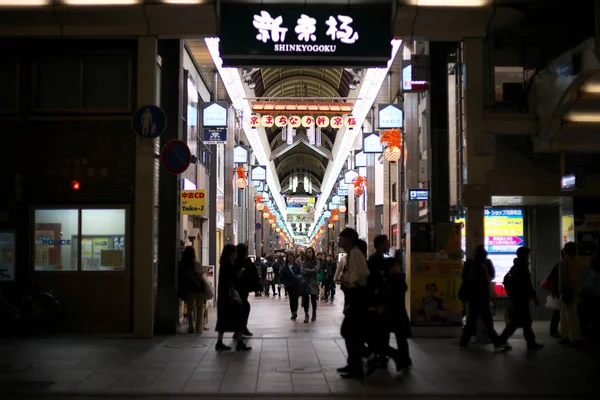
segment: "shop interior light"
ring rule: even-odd
[[[565,115],[565,120],[570,122],[591,123],[600,123],[600,113],[594,112],[571,112]]]
[[[70,182],[70,186],[73,191],[79,191],[81,187],[80,181],[74,180]]]
[[[204,39],[212,59],[219,73],[233,105],[234,109],[242,115],[242,127],[256,158],[257,164],[266,166],[266,182],[272,193],[274,202],[284,219],[286,215],[286,206],[282,196],[280,195],[281,191],[280,183],[276,174],[273,162],[270,159],[270,147],[265,135],[260,135],[258,130],[250,127],[246,119],[252,114],[250,104],[247,98],[252,96],[246,94],[243,81],[238,69],[223,67],[223,62],[220,56],[219,49],[219,38],[214,37]],[[288,222],[287,227],[289,231],[292,231],[291,227]]]
[[[493,0],[411,0],[410,3],[411,5],[425,7],[482,7],[487,6],[492,4]]]
[[[41,6],[45,6],[50,4],[51,0],[0,0],[0,7],[26,7]]]
[[[352,113],[356,120],[357,129],[345,129],[343,136],[338,138],[331,153],[339,155],[328,165],[323,181],[324,183],[321,187],[321,195],[318,200],[315,209],[315,224],[319,219],[322,211],[323,211],[330,193],[337,182],[339,174],[356,139],[361,130],[366,117],[379,93],[382,85],[401,45],[402,40],[392,40],[392,50],[391,57],[385,68],[369,68],[360,87],[360,91]]]
[[[207,3],[207,0],[160,0],[164,3],[171,4],[198,4]]]
[[[97,5],[106,6],[131,5],[139,4],[142,0],[61,0],[63,4],[77,6],[99,6]]]
[[[594,82],[587,82],[582,86],[580,90],[585,93],[589,93],[598,94],[600,93],[600,83]]]

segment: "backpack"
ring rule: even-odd
[[[275,275],[273,267],[267,267],[266,271],[266,280],[269,282],[271,282],[275,279]]]
[[[513,297],[515,293],[515,279],[511,269],[504,277],[503,281],[503,285],[509,297]]]

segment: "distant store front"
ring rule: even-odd
[[[100,206],[99,208],[80,207],[74,208],[36,208],[32,211],[34,224],[32,233],[33,247],[32,258],[35,278],[42,286],[50,288],[56,292],[62,306],[62,324],[66,329],[126,332],[130,330],[131,280],[129,264],[131,244],[128,232],[130,222],[129,209],[125,207],[108,208]]]

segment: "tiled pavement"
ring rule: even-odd
[[[542,333],[547,324],[539,325],[540,340],[548,346],[536,354],[527,354],[522,337],[512,339],[514,350],[505,354],[493,354],[489,348],[461,351],[457,349],[456,340],[418,338],[411,340],[411,355],[415,366],[408,372],[396,378],[393,369],[378,372],[363,383],[341,380],[335,369],[345,363],[345,347],[338,334],[341,318],[340,301],[335,304],[320,304],[318,322],[307,324],[290,321],[286,299],[253,298],[250,328],[256,335],[247,342],[254,348],[250,353],[214,352],[215,334],[212,329],[202,335],[182,334],[145,340],[112,336],[65,336],[25,340],[3,339],[0,343],[0,393],[23,393],[27,399],[33,394],[81,396],[155,396],[162,398],[176,396],[226,397],[231,396],[317,398],[334,396],[351,397],[390,397],[416,395],[420,397],[467,396],[523,396],[531,400],[535,396],[560,396],[573,399],[600,387],[590,376],[598,365],[586,349],[564,349]],[[211,313],[209,326],[213,329],[216,316]]]

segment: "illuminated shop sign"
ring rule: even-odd
[[[402,63],[402,92],[418,92],[427,91],[429,86],[429,58],[425,55],[413,55],[410,60],[404,60]]]
[[[577,185],[577,181],[576,176],[575,174],[568,174],[570,175],[566,175],[562,176],[561,181],[561,190],[563,191],[567,191],[576,189]]]
[[[427,201],[428,199],[428,190],[426,189],[409,189],[408,193],[409,201]]]
[[[291,6],[268,4],[255,5],[228,3],[220,3],[220,54],[225,66],[301,65],[320,66],[348,65],[355,66],[385,66],[390,57],[392,36],[390,7],[373,7]]]
[[[380,129],[384,129],[403,128],[403,112],[399,105],[395,104],[378,104],[378,123]]]

